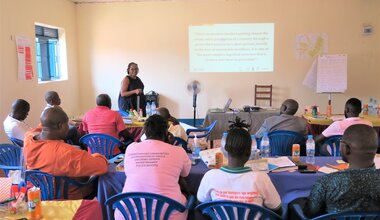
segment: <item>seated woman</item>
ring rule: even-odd
[[[182,148],[166,143],[168,135],[168,122],[162,116],[156,115],[152,115],[147,120],[144,125],[147,140],[139,143],[133,143],[128,146],[125,153],[124,166],[124,170],[127,178],[122,192],[147,192],[159,194],[173,199],[185,205],[186,201],[185,196],[181,194],[180,186],[178,182],[180,177],[185,177],[189,174],[191,167],[191,162],[185,151]],[[187,212],[182,213],[174,212],[169,219],[187,219]],[[119,210],[115,210],[115,219],[119,220],[123,218]]]
[[[250,167],[245,167],[244,164],[249,160],[251,149],[251,137],[248,131],[240,127],[234,126],[228,133],[226,140],[225,148],[228,154],[228,166],[224,166],[219,169],[212,169],[205,174],[198,189],[197,197],[200,202],[207,202],[215,200],[229,200],[239,202],[250,203],[262,206],[264,206],[277,212],[281,212],[281,200],[279,195],[269,177],[265,172],[256,171],[256,172],[252,171]]]

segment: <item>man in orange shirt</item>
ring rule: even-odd
[[[82,181],[86,179],[90,176],[106,174],[108,167],[108,163],[105,157],[97,153],[90,155],[86,152],[64,142],[63,140],[67,135],[69,129],[68,124],[68,117],[65,112],[57,108],[49,108],[43,112],[40,119],[41,121],[42,128],[37,128],[30,131],[26,134],[24,141],[24,153],[27,169],[36,169],[57,176],[65,176]],[[92,186],[77,188],[72,187],[69,191],[69,199],[78,199],[87,197],[93,191]]]

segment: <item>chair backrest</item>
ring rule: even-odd
[[[180,203],[170,198],[160,195],[152,193],[138,192],[131,192],[129,193],[123,193],[115,195],[110,198],[105,202],[106,206],[111,207],[120,211],[126,220],[137,220],[141,219],[154,220],[167,220],[175,209],[180,212],[185,212],[186,207]],[[147,216],[144,219],[144,213]]]
[[[175,137],[174,136],[175,140],[173,145],[177,146],[181,146],[187,153],[191,153],[191,151],[192,150],[188,149],[188,145],[187,141],[186,141],[179,137]]]
[[[20,160],[21,158],[21,148],[12,144],[0,144],[0,169],[4,170],[5,175],[8,175],[10,169],[11,170],[21,170]]]
[[[255,88],[255,97],[254,101],[255,107],[257,104],[257,100],[268,100],[270,105],[269,105],[271,108],[272,104],[272,85],[257,85],[256,83]]]
[[[117,112],[123,117],[128,117],[129,115],[129,113],[123,110],[118,110]]]
[[[80,138],[79,142],[86,145],[91,151],[91,153],[99,153],[103,155],[108,159],[112,159],[113,155],[114,148],[120,146],[121,144],[120,140],[116,139],[116,138],[109,135],[97,133],[92,133],[94,134],[87,134]]]
[[[322,145],[321,151],[320,152],[322,156],[328,156],[328,150],[329,148],[331,152],[330,155],[333,156],[340,156],[340,148],[339,150],[340,145],[340,141],[342,137],[342,135],[333,135],[335,136],[331,136],[325,139]],[[324,155],[325,154],[327,155]]]
[[[194,135],[190,135],[191,132],[196,132],[196,133],[200,132],[204,132],[201,134],[197,134],[197,138],[202,138],[206,137],[207,142],[208,140],[210,135],[214,127],[216,126],[217,120],[213,121],[208,127],[203,128],[187,129],[186,132],[187,136],[188,134],[188,139],[194,138],[195,137]]]
[[[15,145],[21,147],[23,147],[24,143],[24,141],[13,137],[9,137],[10,141]]]
[[[41,192],[41,200],[67,199],[68,197],[68,190],[70,182],[65,180],[67,180],[67,178],[66,177],[54,176],[50,174],[36,170],[27,170],[26,172],[25,170],[25,175],[26,181],[30,181],[33,185],[40,188]]]
[[[209,216],[214,220],[220,219],[223,220],[249,220],[260,219],[279,220],[282,218],[275,213],[270,210],[260,206],[252,204],[236,202],[223,200],[217,200],[219,201],[214,201],[203,203],[197,206],[196,209],[199,209],[203,214],[207,214]]]
[[[292,145],[295,144],[300,144],[302,148],[303,147],[305,142],[305,140],[304,136],[299,133],[290,131],[280,130],[278,131],[273,131],[268,134],[270,144],[271,156],[291,156],[292,154]]]
[[[363,220],[380,220],[380,212],[378,211],[376,212],[338,212],[326,214],[313,218],[312,220]],[[300,205],[298,204],[292,204],[291,207],[295,212],[298,217],[302,220],[307,220],[310,219],[306,217]]]

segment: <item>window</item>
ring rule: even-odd
[[[59,28],[54,28],[46,27],[39,25],[35,25],[36,39],[36,58],[38,74],[38,82],[53,81],[67,79],[67,72],[66,75],[63,71],[62,65],[67,62],[61,61],[67,57],[62,52],[62,39],[59,38]]]

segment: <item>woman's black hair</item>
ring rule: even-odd
[[[252,142],[251,137],[248,131],[242,128],[234,128],[230,130],[229,129],[226,140],[225,149],[228,153],[231,156],[236,158],[247,156],[249,156],[251,152],[251,146]]]
[[[151,116],[145,121],[144,128],[147,139],[162,140],[162,141],[166,140],[168,132],[168,121],[161,116],[156,114]]]

